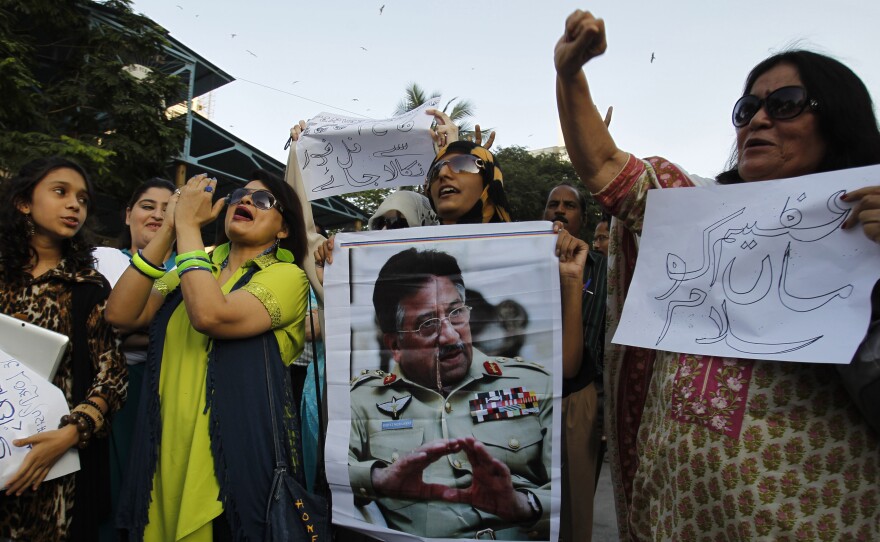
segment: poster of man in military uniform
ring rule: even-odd
[[[438,241],[436,227],[407,230],[405,239],[365,241],[362,235],[346,251],[346,238],[340,235],[335,263],[346,253],[348,293],[328,279],[327,322],[329,336],[346,323],[340,301],[348,299],[350,343],[345,398],[333,372],[345,353],[335,356],[328,340],[329,420],[327,455],[329,479],[334,489],[334,520],[387,540],[429,539],[550,540],[558,507],[558,469],[554,469],[554,457],[558,458],[558,420],[554,429],[554,372],[559,359],[559,306],[558,273],[553,256],[555,235],[530,231],[521,224],[500,226],[478,237],[442,228],[443,242]],[[334,457],[344,440],[331,438],[344,429],[337,425],[343,401],[348,403],[348,458]],[[348,480],[342,480],[342,470],[329,466],[336,458],[346,461]],[[513,342],[502,336],[505,330],[520,335]],[[380,363],[382,350],[391,356],[389,365]],[[436,235],[413,239],[416,232]]]

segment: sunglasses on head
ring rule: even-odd
[[[400,229],[409,227],[407,220],[403,217],[391,217],[379,216],[374,220],[372,230],[382,230],[386,229],[389,230]]]
[[[263,189],[259,189],[237,188],[226,197],[226,204],[231,205],[238,204],[245,196],[250,195],[253,205],[258,209],[267,211],[275,207],[281,212],[282,208],[275,197],[270,191]]]
[[[485,167],[485,163],[481,158],[468,154],[463,154],[459,155],[454,155],[446,159],[443,159],[434,164],[429,171],[426,179],[428,186],[436,179],[444,165],[448,165],[450,169],[453,173],[478,173]]]
[[[799,86],[786,86],[769,93],[763,100],[752,94],[741,97],[734,106],[732,116],[734,127],[745,127],[763,106],[768,116],[777,120],[787,120],[797,117],[807,108],[815,110],[819,105],[817,101],[808,97],[806,89]]]

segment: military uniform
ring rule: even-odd
[[[437,390],[414,383],[401,374],[367,371],[351,380],[351,429],[349,455],[349,474],[356,501],[359,505],[376,500],[389,528],[426,537],[473,538],[480,530],[491,529],[498,540],[547,539],[549,535],[552,416],[552,380],[544,366],[517,358],[489,357],[474,348],[472,362],[467,376],[444,398]],[[529,525],[516,525],[466,504],[389,498],[376,495],[371,484],[371,468],[389,465],[421,445],[435,440],[457,438],[471,436],[485,445],[491,455],[509,466],[514,489],[527,489],[536,496],[542,512],[537,522]],[[441,458],[424,470],[424,481],[465,489],[472,483],[472,469],[465,452],[461,451]]]

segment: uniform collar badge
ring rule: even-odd
[[[502,371],[498,363],[494,361],[488,360],[483,363],[486,374],[493,376],[502,376]]]
[[[383,381],[383,385],[388,385],[395,382],[397,379],[397,375],[392,373],[390,373],[384,377]]]
[[[386,415],[391,416],[393,420],[398,420],[400,415],[407,407],[410,403],[412,399],[412,395],[409,395],[399,398],[392,396],[392,400],[382,403],[377,403],[376,405],[379,411]]]

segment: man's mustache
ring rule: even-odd
[[[564,224],[568,224],[569,222],[565,216],[560,214],[558,214],[554,216],[554,221],[558,221],[564,223]]]
[[[462,341],[454,344],[448,345],[443,345],[439,347],[438,354],[438,358],[442,359],[443,358],[450,357],[465,352],[465,345]]]

